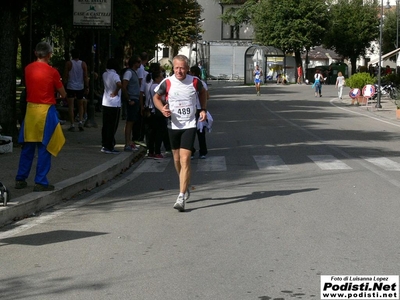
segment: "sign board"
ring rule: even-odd
[[[359,96],[361,95],[361,90],[357,88],[353,88],[355,89],[351,89],[349,93],[350,98],[355,99]]]
[[[112,28],[112,0],[74,0],[73,25],[77,27],[90,28]]]
[[[375,89],[374,85],[367,85],[363,87],[363,96],[367,98],[370,98],[374,96],[375,94]]]

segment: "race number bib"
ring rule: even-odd
[[[195,121],[195,115],[196,111],[195,106],[194,106],[192,101],[188,100],[182,100],[178,101],[175,101],[175,103],[170,103],[170,107],[172,114],[174,117],[173,123],[178,124],[180,125],[176,126],[182,129],[186,128],[190,128],[192,124],[191,124],[194,119]]]
[[[191,101],[186,100],[184,101],[176,101],[179,103],[175,103],[172,108],[172,112],[176,114],[177,120],[177,121],[182,122],[184,122],[190,120],[190,118],[194,111],[193,106]]]

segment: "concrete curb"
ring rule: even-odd
[[[90,190],[103,184],[129,169],[136,160],[144,155],[146,151],[143,147],[141,150],[133,153],[123,152],[117,155],[111,160],[88,171],[71,178],[55,184],[55,190],[50,192],[33,192],[14,199],[5,207],[0,207],[0,227],[15,221],[29,216],[36,212],[58,203],[64,199],[68,199],[83,191]]]

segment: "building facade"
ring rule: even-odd
[[[249,47],[253,46],[253,28],[246,24],[238,26],[223,23],[220,16],[233,5],[222,4],[214,0],[197,0],[203,9],[198,25],[204,31],[196,42],[181,49],[179,54],[184,54],[189,57],[191,65],[200,65],[206,69],[208,77],[213,78],[238,79],[245,79],[250,67],[246,65],[245,53]],[[305,52],[303,56],[303,69],[314,68],[321,65],[329,65],[335,62],[341,61],[340,57],[329,50],[319,47],[315,47],[317,51],[310,51],[307,61]],[[156,53],[156,60],[163,64],[168,63],[168,49],[162,49]],[[367,65],[369,61],[377,60],[378,53],[368,53],[367,60],[360,58],[357,63],[360,66]],[[233,6],[237,6],[243,4],[246,0],[237,0]],[[395,66],[397,64],[387,61],[383,61],[382,64],[387,64]],[[398,0],[392,0],[390,4],[395,6]],[[345,61],[348,65],[348,69],[351,70],[351,65]]]

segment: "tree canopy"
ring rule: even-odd
[[[278,48],[285,52],[294,52],[297,63],[300,63],[300,52],[313,46],[321,44],[324,31],[328,21],[328,8],[325,1],[321,0],[249,0],[239,7],[233,7],[225,12],[223,18],[224,22],[233,22],[234,24],[251,23],[254,28],[255,33],[254,42],[264,45],[273,46]],[[229,3],[234,4],[235,0],[223,0],[224,3]]]
[[[3,42],[0,48],[0,63],[2,67],[0,86],[2,93],[0,93],[0,124],[6,134],[11,135],[15,138],[17,134],[16,119],[16,88],[15,84],[16,74],[17,48],[19,41],[21,48],[22,69],[34,59],[33,49],[39,41],[46,40],[52,43],[54,47],[54,55],[51,63],[61,68],[64,64],[64,60],[69,59],[69,49],[78,48],[81,52],[82,58],[91,59],[92,48],[95,42],[97,46],[96,55],[96,64],[105,63],[108,57],[113,56],[121,59],[126,56],[145,51],[151,53],[156,49],[158,42],[174,48],[177,53],[179,48],[193,40],[193,38],[199,31],[197,23],[201,13],[201,9],[196,0],[159,0],[155,1],[141,0],[113,0],[113,30],[78,29],[73,27],[73,0],[42,0],[38,1],[28,0],[13,0],[0,3],[0,38]]]
[[[359,57],[365,55],[368,48],[370,48],[373,41],[378,39],[379,33],[379,23],[378,6],[376,0],[337,0],[330,7],[330,13],[329,24],[326,29],[324,40],[324,45],[335,50],[339,54],[350,59],[352,66],[352,74],[356,73],[356,62]]]
[[[365,54],[372,42],[377,40],[379,32],[378,28],[379,18],[377,0],[337,0],[333,1],[317,0],[246,0],[243,5],[233,6],[225,12],[222,18],[224,21],[239,25],[243,23],[251,23],[254,28],[255,34],[254,38],[255,42],[264,45],[274,46],[286,52],[295,52],[296,63],[300,63],[300,51],[308,50],[314,46],[322,45],[335,51],[344,58],[349,58],[352,64],[353,73],[356,69],[356,59]],[[221,0],[222,3],[237,4],[237,0]]]
[[[383,42],[382,49],[383,53],[387,53],[392,51],[399,47],[398,42],[400,45],[400,39],[398,36],[399,32],[397,30],[398,21],[398,17],[395,6],[391,9],[385,9],[384,11],[384,15],[383,38]],[[396,56],[393,56],[391,59],[395,60]]]

